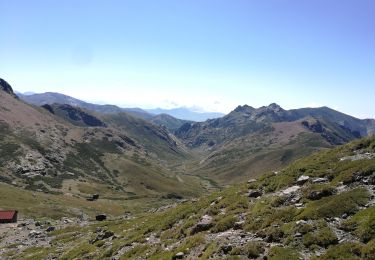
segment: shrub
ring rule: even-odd
[[[319,229],[312,233],[308,233],[303,236],[303,244],[307,247],[311,247],[314,245],[318,245],[323,247],[327,247],[338,242],[338,240],[336,236],[329,227],[324,227]]]
[[[276,246],[270,249],[268,256],[270,260],[286,260],[284,259],[293,260],[299,260],[300,258],[300,254],[295,250],[291,248],[287,248]]]
[[[245,245],[240,247],[236,247],[232,249],[230,253],[232,256],[245,255],[249,257],[250,258],[256,258],[260,256],[264,251],[264,244],[260,242],[249,242]]]
[[[363,242],[367,242],[375,238],[375,206],[371,206],[371,207],[366,209],[359,212],[350,219],[342,223],[342,228],[347,231],[353,231],[353,233],[359,237]]]
[[[338,259],[336,260],[343,259],[361,259],[361,251],[362,247],[360,244],[356,243],[343,243],[343,244],[331,246],[327,250],[324,255],[323,255],[318,258],[312,258],[314,259],[329,260],[333,260]]]
[[[362,206],[367,203],[371,196],[367,190],[363,188],[358,188],[340,194],[327,197],[321,199],[317,201],[313,201],[307,204],[307,206],[299,217],[301,219],[318,219],[328,217],[336,217],[341,216],[345,213],[348,214],[353,214],[358,210],[358,206]]]
[[[232,215],[233,216],[227,216],[219,220],[212,229],[212,231],[216,233],[219,232],[223,232],[229,229],[234,227],[234,225],[237,220],[237,218],[236,217]]]
[[[375,238],[368,243],[368,244],[363,247],[362,254],[362,258],[367,260],[374,259],[375,259]]]

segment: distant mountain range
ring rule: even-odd
[[[82,163],[87,159],[97,161],[96,166],[101,172],[106,172],[107,164],[113,162],[114,155],[123,150],[117,157],[128,160],[135,160],[156,169],[172,165],[172,171],[210,180],[210,185],[224,185],[238,182],[270,170],[276,170],[297,159],[319,150],[337,146],[358,138],[375,134],[375,119],[361,120],[326,107],[285,110],[276,104],[255,108],[247,105],[239,106],[225,116],[213,113],[206,113],[204,117],[219,117],[200,122],[179,119],[170,115],[192,117],[196,120],[204,120],[197,117],[197,113],[185,108],[168,110],[159,109],[146,111],[138,108],[123,108],[113,105],[101,105],[88,103],[75,98],[57,93],[49,93],[25,95],[18,94],[20,100],[12,101],[11,96],[16,97],[8,83],[1,81],[3,95],[1,112],[10,130],[15,123],[15,129],[29,129],[31,124],[37,133],[42,132],[48,142],[41,140],[41,144],[30,145],[31,140],[22,135],[13,137],[23,147],[42,147],[56,138],[50,135],[51,131],[60,137],[56,141],[64,152],[53,151],[53,157],[60,153],[71,156],[67,162],[58,158],[59,165],[55,166],[53,161],[49,163],[47,169],[60,166],[59,171],[64,172],[63,167],[68,167],[70,173],[74,170],[68,165]],[[22,100],[33,105],[25,104]],[[84,175],[89,173],[79,172]],[[126,157],[132,154],[132,158]]]
[[[209,112],[195,112],[188,108],[163,109],[159,108],[155,109],[127,108],[122,108],[118,106],[112,105],[102,105],[90,103],[65,95],[59,93],[49,92],[37,94],[32,92],[28,92],[24,93],[16,92],[17,95],[23,100],[31,104],[39,106],[46,104],[52,104],[56,103],[61,104],[67,104],[72,106],[76,106],[96,112],[106,114],[114,113],[125,112],[144,119],[150,119],[154,116],[164,114],[169,115],[177,119],[192,121],[198,121],[198,122],[220,117],[221,117],[225,114]]]
[[[205,121],[208,119],[212,119],[217,118],[224,116],[224,114],[222,113],[210,112],[195,112],[188,108],[182,107],[181,108],[167,109],[163,109],[159,108],[155,109],[146,109],[146,111],[152,114],[158,115],[161,114],[167,114],[179,119],[181,119],[200,122]]]
[[[42,259],[46,258],[81,259],[143,259],[145,255],[153,259],[251,259],[303,259],[307,257],[327,259],[374,259],[374,204],[373,187],[375,183],[375,137],[347,142],[375,134],[375,119],[361,120],[326,107],[285,110],[276,104],[255,108],[247,105],[239,106],[223,117],[197,122],[178,119],[166,114],[153,115],[136,109],[128,110],[109,105],[95,105],[56,93],[47,93],[40,96],[31,95],[34,106],[27,103],[24,95],[17,96],[5,80],[0,79],[0,207],[16,209],[22,214],[22,225],[7,228],[0,252],[12,259]],[[109,221],[97,223],[103,218]]]

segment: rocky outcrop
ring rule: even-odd
[[[1,90],[11,95],[16,98],[18,98],[16,94],[14,92],[12,88],[8,82],[3,79],[0,78],[0,90]]]

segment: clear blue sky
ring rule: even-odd
[[[57,91],[86,100],[130,106],[152,107],[197,106],[209,110],[227,112],[240,104],[248,104],[256,107],[275,102],[286,108],[326,105],[359,117],[375,117],[375,1],[371,0],[257,0],[180,0],[86,1],[74,0],[54,1],[0,0],[0,76],[7,80],[16,90],[41,92]]]

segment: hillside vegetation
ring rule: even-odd
[[[103,222],[92,222],[82,226],[71,226],[48,233],[51,244],[46,247],[41,246],[20,250],[11,245],[5,248],[5,255],[18,258],[31,259],[58,257],[62,259],[178,259],[245,259],[266,256],[271,259],[375,259],[375,209],[374,205],[375,165],[375,138],[365,138],[337,148],[321,152],[297,161],[277,172],[270,172],[246,183],[236,185],[201,198],[181,202],[168,209],[161,209],[155,212],[141,214],[127,220],[115,219]]]

